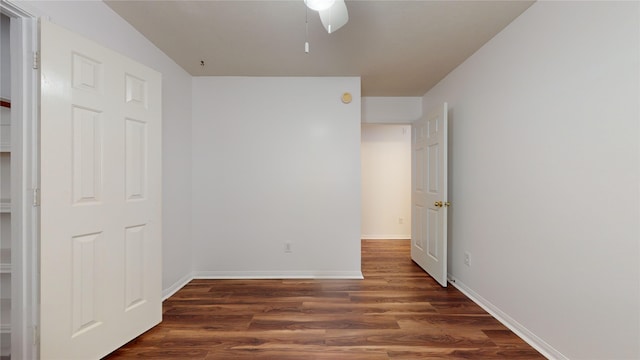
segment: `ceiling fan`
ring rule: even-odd
[[[327,32],[330,34],[338,30],[348,22],[348,11],[344,0],[304,0],[306,6],[310,9],[318,12],[322,23]]]

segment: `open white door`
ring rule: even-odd
[[[40,286],[41,292],[40,347],[41,359],[99,359],[160,322],[162,317],[161,298],[161,74],[56,25],[41,20],[41,213]]]
[[[412,132],[412,235],[411,258],[445,288],[447,285],[447,211],[449,205],[447,191],[447,126],[447,102],[443,106],[414,122]]]

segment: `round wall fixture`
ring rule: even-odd
[[[341,99],[344,104],[349,104],[352,100],[352,95],[348,92],[344,92],[341,98]]]

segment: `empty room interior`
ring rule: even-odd
[[[368,1],[364,0],[156,1],[2,1],[0,123],[1,359],[326,359],[640,359],[640,1]]]

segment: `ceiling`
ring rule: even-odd
[[[172,1],[142,0],[136,1],[106,0],[106,4],[115,11],[193,76],[361,76],[363,96],[421,96],[530,6],[534,1],[346,1],[350,22],[333,34],[326,33],[316,12],[308,10],[308,40],[310,44],[310,54],[304,53],[306,7],[303,0],[282,0]]]

